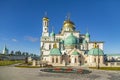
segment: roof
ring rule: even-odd
[[[64,41],[65,45],[72,45],[77,44],[77,39],[73,34],[72,32]]]
[[[58,56],[62,54],[61,53],[59,49],[58,48],[54,48],[50,50],[50,54],[49,55],[53,56],[54,55]]]
[[[99,56],[97,55],[103,56],[104,54],[104,53],[101,49],[97,48],[93,48],[88,51],[88,55],[90,55]]]
[[[49,21],[49,18],[47,17],[43,17],[43,20]]]
[[[104,41],[91,41],[88,43],[104,43]]]
[[[65,20],[63,26],[63,28],[70,28],[74,29],[75,27],[74,23],[73,22],[69,20]]]
[[[80,54],[76,51],[75,51],[71,54],[74,55],[78,55]]]
[[[53,30],[50,34],[51,37],[55,36],[55,32],[54,34]]]
[[[84,35],[87,37],[90,37],[90,34],[88,32]]]

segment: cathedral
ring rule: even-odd
[[[49,18],[47,17],[43,17],[42,22],[43,20],[42,28],[43,26],[42,35],[40,39],[40,44],[41,60],[46,63],[55,66],[99,66],[104,66],[104,62],[105,62],[104,58],[104,54],[103,50],[104,42],[102,41],[94,41],[96,42],[91,41],[90,36],[90,35],[87,31],[85,34],[81,34],[80,31],[76,30],[77,25],[75,25],[73,21],[71,21],[69,17],[65,20],[64,21],[59,34],[55,34],[53,30],[51,31],[53,32],[49,32]]]

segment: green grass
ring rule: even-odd
[[[113,70],[120,71],[120,67],[100,67],[99,70]],[[91,69],[97,69],[97,67],[88,67]]]
[[[5,66],[15,64],[24,62],[22,61],[10,61],[6,60],[8,61],[4,60],[6,61],[0,61],[0,66]]]

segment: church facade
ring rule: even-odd
[[[81,34],[80,31],[76,30],[77,25],[76,27],[75,25],[69,18],[64,21],[59,34],[55,34],[53,30],[51,31],[53,32],[49,32],[49,18],[47,17],[43,17],[42,21],[43,25],[42,35],[40,39],[40,45],[41,55],[41,59],[42,61],[48,63],[46,64],[50,64],[54,66],[99,66],[104,66],[104,62],[105,62],[104,58],[104,54],[103,50],[104,42],[102,41],[94,41],[96,42],[91,41],[90,36],[90,35],[87,31],[85,34]]]

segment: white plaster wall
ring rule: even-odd
[[[49,55],[50,51],[43,51],[43,55]]]
[[[95,43],[88,43],[88,50],[92,49],[94,44]]]
[[[44,43],[44,48],[47,50],[49,50],[49,43]]]
[[[88,43],[88,50],[92,49],[93,48],[94,48],[93,44],[94,46],[94,43]],[[103,43],[97,43],[98,46],[99,44],[99,48],[103,50]]]
[[[98,46],[99,44],[99,48],[103,50],[103,43],[97,43]]]
[[[73,33],[73,35],[77,37],[78,39],[79,37],[79,33]]]

